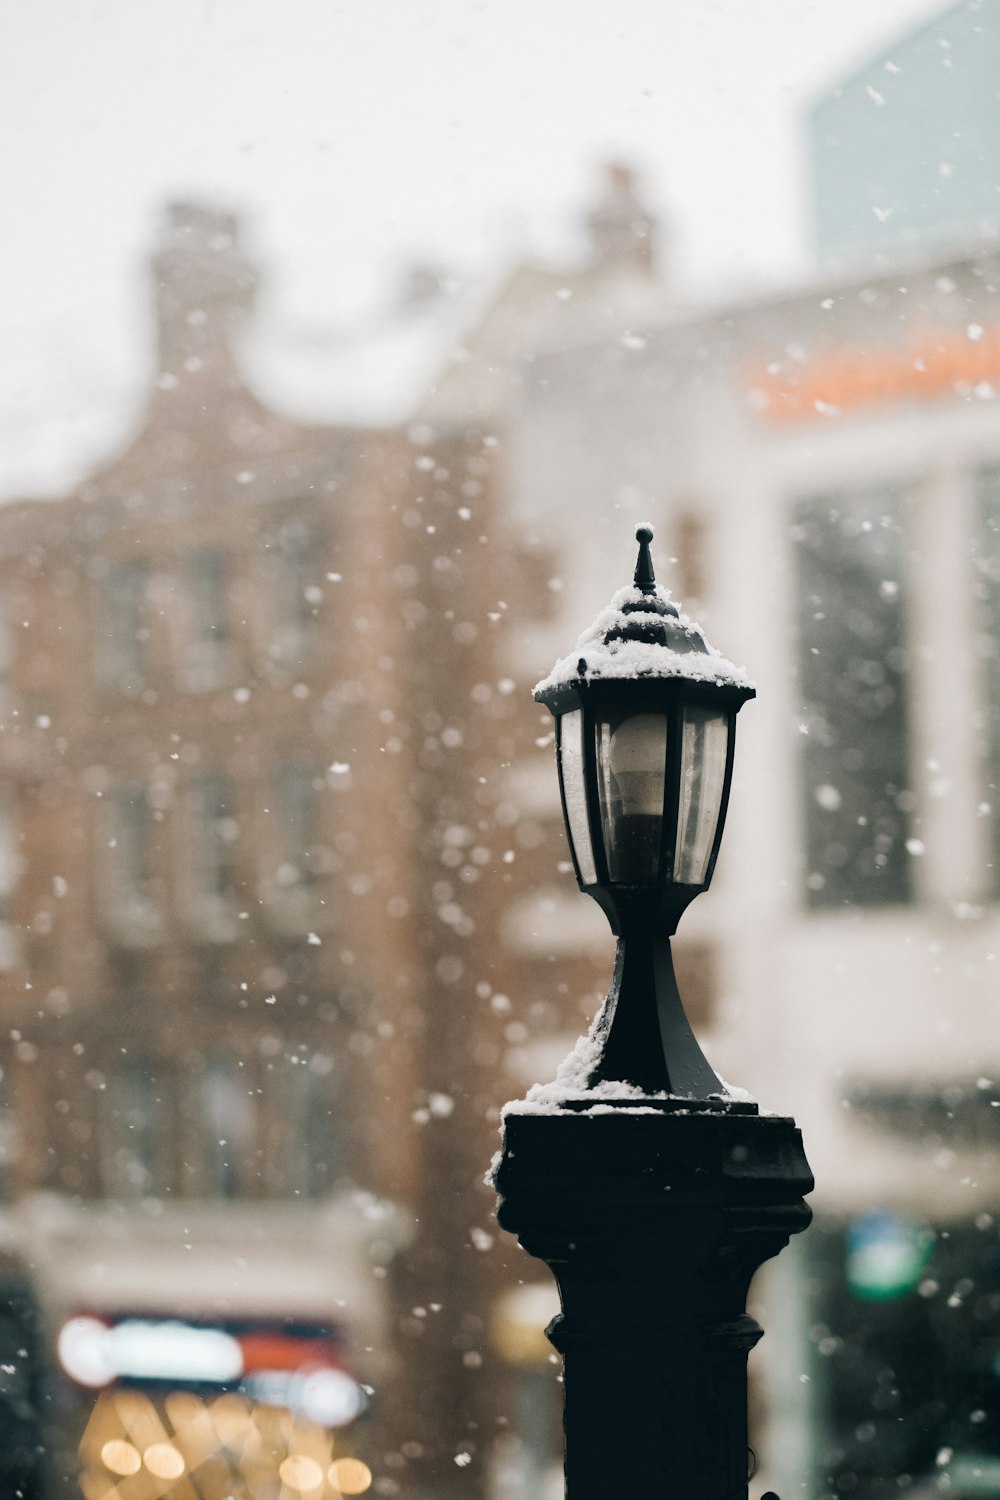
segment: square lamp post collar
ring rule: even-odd
[[[702,1053],[684,1013],[674,975],[669,941],[687,905],[711,883],[722,835],[732,777],[737,712],[756,692],[746,673],[709,647],[702,632],[656,585],[650,549],[653,528],[643,525],[636,532],[639,550],[632,587],[620,590],[571,652],[534,691],[554,715],[562,806],[579,887],[600,905],[619,941],[612,987],[593,1034],[601,1049],[590,1076],[590,1085],[622,1083],[647,1095],[733,1105],[728,1091]]]

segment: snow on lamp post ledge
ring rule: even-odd
[[[760,1112],[754,1100],[718,1079],[684,1015],[674,976],[669,942],[684,909],[712,880],[732,779],[736,714],[756,692],[745,673],[707,645],[701,630],[656,588],[649,548],[653,530],[642,525],[633,587],[623,589],[534,693],[555,715],[560,789],[578,884],[602,907],[620,941],[611,990],[587,1037],[581,1038],[551,1084],[536,1086],[504,1110],[504,1145],[495,1170],[500,1223],[554,1270],[563,1311],[546,1332],[565,1360],[566,1500],[597,1500],[610,1494],[670,1495],[672,1500],[736,1500],[747,1495],[746,1358],[763,1331],[744,1311],[750,1281],[756,1269],[810,1222],[803,1196],[813,1184],[794,1120]]]

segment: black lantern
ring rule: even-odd
[[[590,1083],[625,1082],[649,1093],[698,1099],[726,1098],[726,1090],[704,1057],[684,1013],[676,987],[669,941],[685,908],[711,882],[722,834],[732,776],[736,713],[756,692],[744,673],[710,649],[700,630],[657,590],[650,553],[651,528],[640,525],[635,534],[640,545],[633,588],[621,590],[566,660],[534,692],[555,716],[562,805],[578,883],[601,906],[619,940],[614,981],[596,1030],[603,1046]]]

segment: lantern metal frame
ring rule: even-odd
[[[561,806],[577,884],[603,909],[616,936],[635,910],[664,926],[668,936],[673,934],[686,907],[711,884],[726,823],[734,763],[736,716],[742,704],[755,695],[753,689],[680,677],[654,678],[582,679],[538,694],[538,700],[548,707],[556,719],[556,748]],[[624,709],[662,714],[666,721],[666,745],[660,837],[655,880],[640,885],[615,880],[611,877],[601,808],[597,751],[597,723],[602,709]],[[703,880],[696,885],[674,881],[680,820],[684,709],[705,706],[725,715],[727,723],[727,750],[718,820]],[[577,709],[581,710],[584,787],[588,834],[597,878],[592,884],[584,878],[569,820],[562,758],[564,717]]]

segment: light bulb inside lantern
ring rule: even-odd
[[[658,874],[666,776],[667,723],[665,714],[608,711],[598,723],[598,760],[601,813],[610,880],[626,884],[647,884],[654,881]]]

